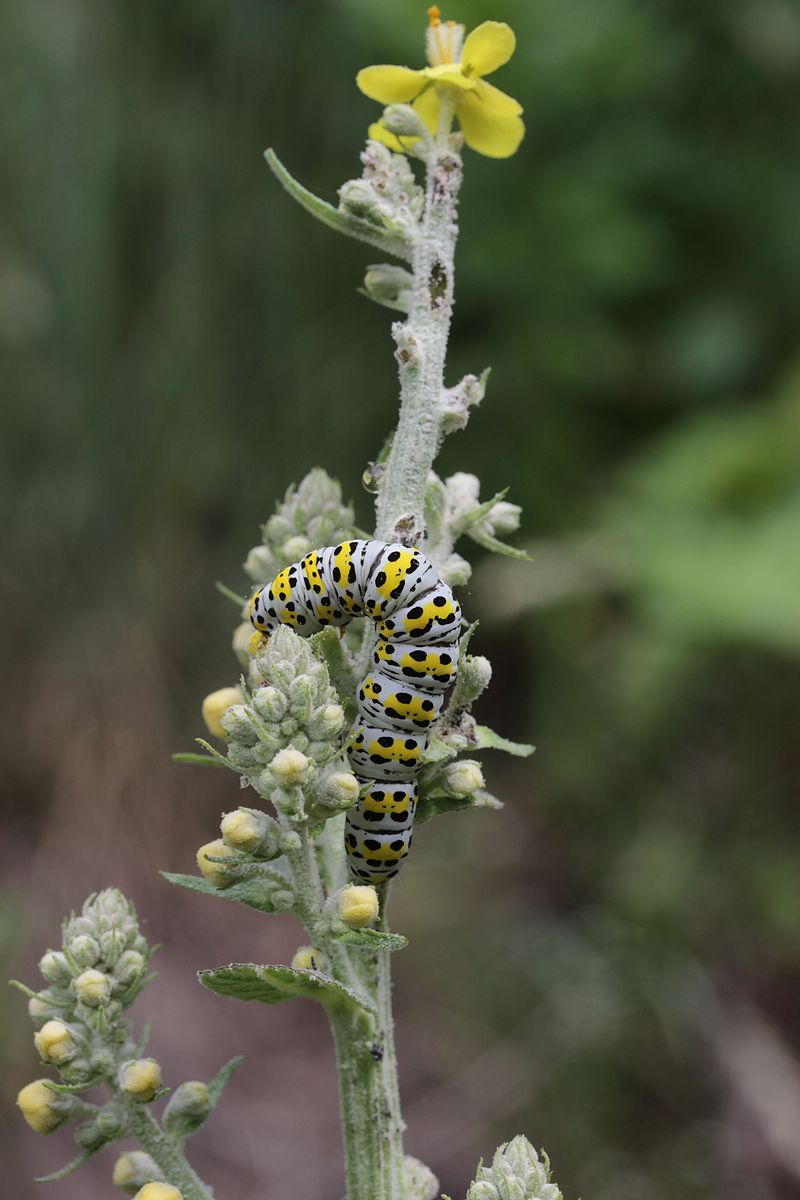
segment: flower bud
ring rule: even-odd
[[[68,1119],[74,1103],[71,1097],[56,1093],[47,1086],[48,1081],[41,1079],[32,1082],[22,1088],[18,1094],[16,1102],[29,1126],[38,1133],[47,1135],[58,1128]]]
[[[494,1156],[491,1167],[479,1166],[476,1179],[467,1192],[467,1200],[562,1200],[562,1194],[556,1185],[550,1181],[549,1162],[546,1155],[541,1159],[529,1141],[522,1136],[517,1136],[509,1143],[499,1147]]]
[[[265,822],[259,819],[260,815],[256,811],[240,808],[223,815],[220,827],[224,839],[227,845],[236,850],[243,852],[250,852],[258,845],[264,832]]]
[[[183,1200],[183,1194],[176,1188],[166,1183],[153,1181],[148,1183],[135,1194],[134,1200]]]
[[[269,548],[263,545],[259,545],[250,550],[244,565],[245,572],[254,582],[263,584],[267,580],[271,579],[275,572],[275,559]]]
[[[305,556],[312,547],[307,538],[301,535],[295,535],[286,540],[282,547],[283,556],[290,562],[294,562]]]
[[[354,805],[358,801],[360,788],[357,778],[350,772],[336,772],[326,777],[324,781],[324,793],[337,807],[348,808]]]
[[[111,989],[111,982],[108,976],[102,972],[92,968],[85,971],[74,982],[76,997],[89,1007],[98,1007],[105,1004],[109,1000]]]
[[[258,736],[251,713],[245,705],[240,703],[234,703],[221,715],[220,724],[226,738],[230,741],[235,741],[249,747],[255,746],[258,741]]]
[[[211,1111],[211,1101],[207,1085],[200,1081],[186,1081],[174,1091],[164,1111],[163,1122],[166,1130],[178,1132],[192,1132],[199,1127]]]
[[[285,786],[292,786],[300,783],[306,775],[309,765],[309,759],[299,751],[290,746],[278,752],[272,760],[269,768],[274,777]]]
[[[61,951],[48,951],[41,959],[39,963],[39,969],[42,975],[48,983],[64,986],[71,981],[71,972],[66,958]]]
[[[95,1151],[114,1139],[122,1132],[123,1124],[120,1114],[112,1104],[100,1110],[91,1120],[79,1126],[75,1133],[75,1139],[78,1146],[87,1151]]]
[[[384,109],[382,120],[383,126],[390,132],[399,137],[408,137],[417,138],[429,136],[427,128],[422,120],[412,107],[407,104],[393,104]]]
[[[484,787],[485,781],[480,764],[473,760],[459,760],[446,765],[442,772],[442,781],[447,790],[457,795],[464,796],[469,796]]]
[[[202,704],[202,716],[206,726],[212,735],[223,740],[226,734],[220,720],[231,706],[242,702],[242,696],[239,688],[227,687],[218,690],[206,696]]]
[[[154,1160],[146,1153],[142,1151],[128,1151],[117,1159],[113,1169],[112,1181],[115,1186],[132,1194],[146,1184],[152,1181],[163,1181],[162,1174]]]
[[[225,888],[234,882],[234,878],[228,867],[223,863],[211,861],[211,859],[223,859],[235,857],[235,852],[221,839],[216,839],[200,847],[197,852],[196,858],[199,869],[208,882],[216,888]]]
[[[69,1062],[77,1054],[77,1047],[70,1028],[59,1020],[50,1020],[34,1035],[34,1043],[37,1050],[43,1060],[56,1065]]]
[[[149,1058],[128,1061],[122,1064],[119,1071],[119,1085],[122,1090],[132,1097],[142,1102],[150,1102],[161,1088],[162,1079],[160,1066],[156,1060]]]
[[[340,704],[327,704],[315,710],[309,723],[309,732],[313,738],[334,738],[342,728],[345,722],[344,710]]]
[[[377,918],[379,911],[379,902],[377,893],[374,887],[366,885],[353,885],[344,888],[338,892],[334,898],[334,905],[337,915],[349,929],[359,929],[368,925]]]
[[[406,312],[410,304],[413,286],[413,276],[404,268],[390,264],[377,264],[367,268],[364,280],[364,288],[369,297],[377,302]]]
[[[118,959],[113,972],[114,978],[118,985],[127,986],[141,977],[145,970],[147,963],[144,955],[135,950],[127,950]]]
[[[255,631],[253,627],[249,621],[244,621],[235,628],[232,639],[232,648],[239,662],[242,667],[248,667],[251,655],[249,647]]]
[[[100,946],[96,938],[88,934],[79,934],[69,941],[65,948],[72,959],[78,967],[83,968],[93,967],[99,959],[101,954]]]
[[[30,998],[28,1002],[28,1012],[29,1016],[34,1023],[38,1025],[42,1025],[48,1020],[56,1018],[60,1015],[60,1008],[53,1005],[50,1001],[46,993],[41,993]]]
[[[288,706],[288,702],[285,696],[273,686],[266,686],[257,689],[253,696],[253,705],[258,715],[268,722],[277,723],[285,716]]]
[[[312,946],[301,946],[295,953],[290,964],[294,969],[302,970],[323,971],[327,969],[328,965],[327,957],[323,953]]]

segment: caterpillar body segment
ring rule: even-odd
[[[327,626],[343,626],[356,617],[366,616],[376,622],[378,637],[370,670],[357,688],[358,715],[347,739],[347,753],[354,773],[368,790],[346,819],[345,844],[350,871],[362,882],[383,883],[397,873],[410,848],[417,797],[417,777],[431,729],[440,715],[446,689],[455,681],[458,665],[461,612],[452,592],[420,550],[373,540],[355,540],[309,552],[302,560],[285,568],[251,598],[249,619],[264,641],[282,623],[306,638]]]

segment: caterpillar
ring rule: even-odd
[[[347,813],[345,847],[349,869],[358,880],[379,885],[397,874],[410,849],[418,792],[416,778],[431,729],[441,713],[445,691],[455,681],[458,665],[461,610],[450,589],[420,550],[373,540],[354,540],[312,551],[301,560],[283,569],[250,599],[250,622],[265,639],[282,623],[305,638],[328,626],[340,627],[363,615],[376,622],[378,636],[370,669],[357,688],[357,717],[348,737],[347,754],[363,793],[356,807]]]

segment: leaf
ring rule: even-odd
[[[321,222],[337,232],[367,243],[387,253],[410,261],[411,249],[406,239],[388,233],[382,234],[368,221],[343,212],[318,197],[295,180],[270,148],[265,153],[266,162],[284,188],[304,209]]]
[[[415,824],[421,824],[435,816],[447,813],[461,811],[467,808],[487,808],[498,810],[503,807],[503,803],[486,791],[481,789],[468,796],[455,796],[437,788],[428,793],[420,794],[415,815]]]
[[[8,981],[9,985],[10,986],[23,993],[28,999],[35,997],[38,993],[33,990],[26,985],[17,980],[13,979]]]
[[[342,942],[355,947],[373,951],[382,949],[390,951],[402,950],[407,944],[407,938],[401,934],[366,928],[358,930],[347,929],[342,933],[334,935],[337,942]]]
[[[180,752],[172,755],[172,760],[177,763],[202,766],[209,766],[217,768],[227,765],[220,762],[216,758],[206,755],[190,752]]]
[[[170,883],[201,894],[229,899],[264,913],[273,913],[277,911],[272,901],[272,894],[276,889],[275,880],[260,878],[234,883],[225,888],[216,888],[201,876],[167,872],[163,871],[159,873]],[[288,880],[284,885],[288,891]]]
[[[456,757],[460,750],[451,746],[434,734],[432,734],[428,745],[423,753],[422,760],[423,764],[433,764],[437,765],[442,764]]]
[[[207,1085],[209,1097],[212,1109],[216,1106],[221,1096],[224,1089],[235,1070],[241,1065],[244,1060],[243,1056],[236,1056],[221,1068],[211,1081]]]
[[[528,551],[511,546],[484,531],[472,527],[465,530],[466,535],[484,548],[500,555],[523,561],[531,561],[531,557]]]
[[[42,1177],[36,1177],[34,1181],[38,1183],[44,1183],[56,1181],[62,1179],[71,1174],[86,1162],[92,1155],[105,1148],[109,1143],[105,1142],[95,1150],[81,1152],[77,1157],[60,1169]]]
[[[486,726],[476,725],[474,731],[477,738],[477,749],[489,748],[498,749],[517,757],[528,757],[535,752],[535,746],[530,744],[518,743],[503,737]]]
[[[355,694],[357,682],[345,650],[344,644],[335,628],[329,627],[311,638],[312,647],[319,650],[328,668],[331,681],[339,697],[343,702],[352,701]]]
[[[253,964],[233,964],[227,967],[199,972],[198,977],[202,985],[220,995],[268,1004],[276,1004],[296,997],[314,999],[330,1010],[359,1009],[374,1016],[375,1010],[371,1002],[331,977],[317,972],[280,965],[260,966]]]
[[[220,581],[216,581],[215,586],[219,593],[235,604],[241,612],[246,602],[246,598],[240,595],[228,587]]]

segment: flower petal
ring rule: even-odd
[[[476,80],[467,77],[462,72],[459,64],[448,63],[430,67],[424,68],[422,73],[429,79],[439,84],[449,84],[463,90],[472,90],[476,85]]]
[[[405,103],[415,98],[425,84],[425,78],[423,72],[400,66],[386,65],[378,65],[361,69],[356,78],[356,82],[361,91],[370,98],[384,104]]]
[[[497,158],[509,157],[516,151],[524,135],[525,127],[519,115],[499,113],[481,103],[476,93],[467,93],[457,111],[457,115],[467,144],[474,150],[488,157]]]
[[[404,148],[399,138],[385,127],[381,120],[370,125],[368,129],[368,138],[386,145],[389,149],[396,153],[404,153]]]
[[[461,65],[466,74],[481,76],[491,73],[507,62],[514,52],[516,44],[515,34],[505,22],[485,21],[467,36],[462,50]]]
[[[435,87],[429,87],[417,97],[412,106],[415,112],[421,117],[429,131],[434,135],[437,133],[441,108],[441,102]]]
[[[487,109],[500,115],[520,115],[523,110],[521,105],[513,98],[482,79],[478,79],[476,87],[475,95]]]

